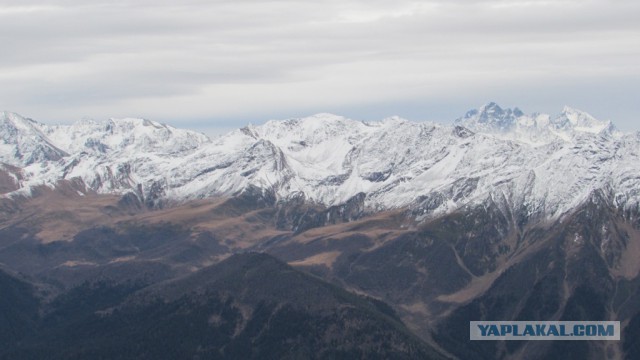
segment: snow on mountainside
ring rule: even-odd
[[[510,212],[525,215],[558,216],[573,208],[598,190],[610,195],[618,207],[637,207],[640,199],[640,135],[617,132],[610,122],[599,121],[585,113],[567,107],[558,117],[536,114],[528,116],[518,109],[503,109],[492,103],[467,113],[452,126],[411,122],[396,117],[377,122],[361,122],[329,114],[320,114],[306,118],[272,121],[260,126],[249,126],[211,140],[203,135],[140,119],[110,120],[102,123],[85,121],[69,126],[47,126],[12,115],[5,115],[5,119],[22,119],[23,127],[3,125],[2,162],[23,167],[22,189],[6,195],[28,192],[31,186],[43,184],[53,186],[61,179],[82,181],[88,189],[103,193],[135,193],[150,206],[220,195],[232,195],[254,186],[272,193],[280,200],[302,196],[308,201],[331,205],[341,204],[361,193],[366,193],[365,205],[370,211],[409,206],[418,217],[452,211],[463,206],[492,202]],[[34,149],[33,155],[16,154],[13,148]]]
[[[58,160],[67,155],[64,151],[55,146],[41,131],[38,123],[30,119],[24,118],[17,114],[3,111],[0,115],[0,158],[2,162],[16,166],[23,166],[38,162],[53,160]]]

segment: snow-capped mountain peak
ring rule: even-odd
[[[4,162],[16,166],[25,166],[37,162],[58,160],[67,155],[65,152],[52,143],[48,137],[40,131],[40,124],[33,120],[25,118],[15,113],[3,111],[0,115],[0,159]]]
[[[595,134],[605,132],[610,132],[615,131],[615,127],[609,120],[605,121],[598,120],[586,112],[572,108],[568,106],[565,106],[561,114],[553,121],[557,129],[591,133]]]
[[[263,125],[255,128],[258,135],[277,144],[286,146],[287,144],[296,143],[303,145],[309,145],[322,143],[327,141],[331,141],[338,137],[359,132],[366,128],[366,125],[361,122],[336,115],[327,113],[320,113],[309,117],[288,119],[283,121],[273,120],[269,121]]]
[[[147,119],[131,118],[118,119],[112,118],[105,121],[83,120],[77,122],[72,125],[57,125],[53,126],[41,125],[42,131],[53,141],[68,152],[73,153],[84,151],[101,153],[110,152],[121,152],[125,151],[173,153],[196,149],[201,145],[211,141],[206,135],[191,131],[179,129]]]
[[[610,121],[601,121],[596,119],[588,113],[566,106],[556,118],[546,114],[535,113],[527,116],[519,108],[509,109],[504,109],[492,102],[477,109],[471,110],[463,117],[456,120],[455,124],[479,133],[491,134],[500,138],[513,140],[535,145],[544,145],[556,141],[573,141],[572,139],[585,133],[616,136],[620,134]]]
[[[477,109],[471,110],[466,113],[464,117],[457,119],[455,123],[468,128],[474,131],[483,132],[507,132],[512,130],[517,124],[518,119],[524,115],[521,110],[517,108],[511,109],[510,108],[504,109],[494,102],[490,102]]]

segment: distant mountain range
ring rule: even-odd
[[[416,123],[397,118],[367,123],[329,114],[251,125],[216,138],[142,119],[112,119],[104,122],[82,121],[73,125],[45,125],[10,112],[0,114],[0,321],[0,358],[301,358],[615,359],[640,357],[640,145],[640,133],[622,133],[612,124],[566,106],[558,116],[531,114],[490,103],[465,114],[450,125]],[[620,320],[623,330],[622,341],[506,342],[469,341],[469,320]]]

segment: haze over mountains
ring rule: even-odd
[[[447,357],[467,359],[502,358],[635,358],[640,351],[640,191],[640,133],[620,133],[610,121],[600,121],[586,113],[566,107],[559,115],[531,114],[490,103],[459,117],[452,125],[417,123],[398,118],[366,123],[329,114],[251,125],[216,138],[142,119],[86,121],[64,126],[45,125],[9,112],[0,116],[0,191],[0,265],[4,272],[0,283],[25,304],[2,315],[24,324],[26,320],[34,325],[19,329],[2,357],[48,353],[57,358],[84,357],[110,349],[130,357],[153,356],[159,337],[144,337],[139,348],[131,349],[122,333],[137,336],[156,324],[184,324],[206,318],[197,328],[221,341],[215,344],[205,335],[177,350],[180,356],[236,356],[242,347],[259,349],[248,358],[276,354],[291,358],[315,354],[338,357]],[[469,320],[621,320],[624,330],[621,342],[539,342],[469,342]],[[264,271],[263,266],[316,295],[277,297],[280,281],[238,275]],[[263,319],[274,319],[317,330],[310,338],[297,337]],[[101,341],[84,343],[63,336],[76,327],[92,330]],[[76,317],[62,314],[86,300],[92,299]],[[330,334],[344,330],[344,341],[338,345]],[[243,296],[253,288],[258,302]],[[123,321],[122,314],[139,321],[134,324]],[[321,307],[311,305],[322,297]],[[298,349],[285,356],[284,349]]]

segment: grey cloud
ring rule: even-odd
[[[475,93],[487,100],[496,100],[522,87],[539,88],[545,84],[576,84],[581,79],[612,83],[614,77],[640,75],[640,25],[637,21],[640,4],[634,1],[464,1],[194,1],[23,1],[0,1],[0,39],[4,53],[0,58],[0,106],[10,110],[35,108],[44,115],[46,105],[54,115],[106,117],[128,109],[154,114],[170,114],[181,100],[188,105],[191,118],[222,117],[243,118],[250,107],[252,116],[309,110],[328,111],[332,103],[337,109],[365,109],[366,104],[383,104],[390,111],[408,104],[427,103],[460,104],[476,98]],[[210,98],[223,99],[224,106],[212,107]],[[383,117],[383,106],[373,107]],[[184,116],[186,104],[176,116]],[[639,90],[628,89],[637,96]]]

